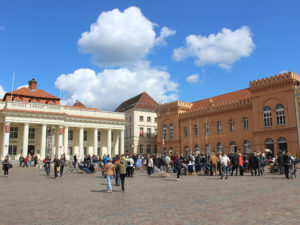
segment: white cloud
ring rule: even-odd
[[[54,85],[67,93],[66,94],[63,99],[67,104],[74,104],[77,99],[87,106],[94,107],[98,107],[103,110],[114,110],[121,102],[145,91],[157,101],[163,100],[165,102],[176,100],[178,98],[177,91],[177,85],[174,81],[170,80],[170,75],[167,71],[159,70],[150,66],[150,62],[140,62],[132,68],[106,69],[102,72],[96,74],[96,72],[90,69],[79,69],[69,74],[63,74],[58,77]]]
[[[187,77],[187,79],[186,79],[189,84],[197,83],[199,80],[199,76],[196,72],[196,74],[193,74]]]
[[[288,71],[286,70],[282,70],[284,71],[279,72],[279,74],[288,73]]]
[[[173,55],[173,59],[177,61],[182,61],[189,57],[196,57],[195,64],[199,66],[210,64],[216,64],[223,68],[230,69],[232,65],[238,60],[243,57],[247,57],[251,54],[255,47],[250,30],[246,25],[234,31],[229,30],[231,29],[224,28],[217,34],[211,34],[207,37],[199,35],[190,35],[186,37],[186,46],[180,48],[174,49]]]
[[[90,31],[82,33],[81,37],[78,41],[79,50],[83,53],[88,53],[92,55],[92,59],[94,63],[100,66],[121,66],[133,64],[144,58],[155,43],[155,37],[154,24],[144,16],[139,8],[135,7],[130,7],[121,12],[117,9],[101,13],[98,18],[96,23],[95,23],[90,26]]]
[[[2,99],[4,97],[5,93],[6,93],[0,83],[0,99]]]
[[[167,41],[166,43],[165,38],[167,38],[168,37],[176,34],[176,30],[171,29],[167,27],[163,27],[160,32],[160,35],[156,38],[155,43],[156,45],[161,46],[165,46],[167,45]]]
[[[20,89],[26,87],[24,88],[28,88],[28,84],[20,86],[16,89]]]

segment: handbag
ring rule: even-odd
[[[13,167],[13,165],[11,164],[7,164],[7,168],[9,169]]]

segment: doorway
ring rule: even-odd
[[[31,156],[35,155],[35,146],[33,145],[29,145],[28,148],[28,154],[32,155]]]

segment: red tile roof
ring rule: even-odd
[[[206,107],[212,104],[216,104],[217,105],[230,102],[244,100],[244,99],[248,99],[251,97],[251,93],[249,89],[249,88],[245,89],[244,89],[229,93],[217,96],[210,98],[205,99],[193,102],[193,106],[192,106],[191,110],[194,110]]]
[[[158,108],[158,103],[151,97],[145,92],[142,93],[132,98],[127,100],[120,104],[118,108],[114,111],[117,112],[122,112],[127,111],[127,110],[132,108],[137,109],[143,109],[152,111],[156,111]]]
[[[11,95],[11,93],[15,96],[17,95],[22,96],[39,98],[48,99],[52,99],[59,100],[61,99],[48,93],[40,89],[31,90],[28,88],[24,87],[19,89],[12,91],[14,92],[7,92],[5,95],[3,99],[5,101],[7,95]]]

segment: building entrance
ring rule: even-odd
[[[30,156],[35,155],[35,146],[33,145],[29,145],[28,148],[28,154],[32,155]]]

